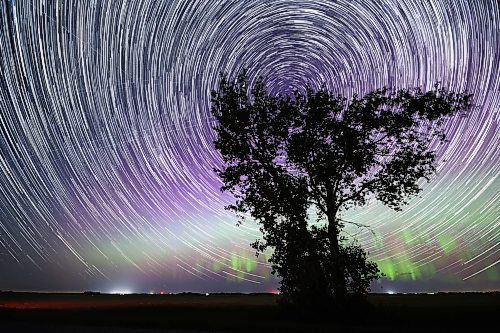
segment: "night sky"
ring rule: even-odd
[[[238,227],[234,216],[223,207],[232,202],[231,195],[220,193],[221,182],[212,170],[223,162],[213,145],[214,135],[210,113],[210,91],[216,87],[221,70],[232,76],[246,66],[252,81],[263,75],[272,94],[285,93],[308,86],[316,88],[325,83],[329,88],[348,97],[383,86],[431,88],[437,80],[450,89],[474,94],[474,107],[468,117],[454,117],[445,128],[450,141],[438,147],[438,173],[402,212],[395,212],[376,203],[347,214],[344,219],[371,225],[372,230],[348,228],[348,233],[358,238],[387,277],[373,286],[373,291],[480,291],[500,289],[500,141],[499,129],[500,87],[500,9],[498,0],[397,0],[391,1],[271,0],[57,1],[1,0],[0,5],[0,290],[136,292],[182,291],[271,292],[277,289],[278,280],[272,276],[264,254],[256,258],[249,244],[259,237],[258,227],[250,221]]]

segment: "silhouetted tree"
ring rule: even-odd
[[[445,140],[442,123],[451,116],[470,107],[470,95],[450,92],[436,85],[432,91],[424,92],[419,88],[393,91],[383,87],[360,98],[354,96],[349,102],[345,97],[335,95],[324,87],[316,91],[308,88],[303,92],[297,91],[291,96],[284,95],[270,96],[261,78],[250,88],[245,70],[233,80],[222,76],[217,90],[212,92],[212,113],[216,120],[215,130],[217,135],[215,145],[222,155],[224,163],[222,169],[215,169],[225,185],[220,189],[234,194],[236,203],[227,207],[236,212],[241,220],[247,212],[259,223],[264,240],[257,240],[253,245],[259,252],[270,246],[275,251],[270,259],[275,273],[282,278],[280,290],[286,303],[315,304],[335,298],[341,304],[349,293],[367,293],[371,280],[380,276],[376,264],[367,260],[366,253],[360,246],[347,243],[340,233],[346,221],[342,220],[342,213],[355,206],[364,206],[372,197],[397,210],[420,191],[419,180],[423,178],[428,180],[435,170],[435,143]],[[317,211],[318,223],[313,224],[308,217],[310,207]]]

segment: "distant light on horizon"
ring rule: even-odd
[[[120,290],[114,290],[110,292],[110,294],[121,295],[126,295],[133,294],[133,292],[129,290],[124,290],[118,289]]]

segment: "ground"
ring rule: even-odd
[[[119,332],[139,333],[168,332],[295,332],[329,332],[333,331],[358,332],[414,332],[473,331],[495,327],[500,311],[500,293],[428,294],[387,295],[369,294],[367,305],[359,308],[331,311],[326,314],[317,309],[304,312],[281,308],[276,303],[277,295],[203,295],[193,294],[171,295],[111,295],[12,293],[0,293],[0,332],[69,332],[73,333],[94,332],[102,333]]]

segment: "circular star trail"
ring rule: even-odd
[[[237,228],[234,217],[223,209],[233,198],[219,191],[221,183],[212,170],[223,162],[212,144],[214,137],[210,115],[210,91],[216,87],[221,71],[232,76],[246,66],[252,80],[264,76],[272,94],[288,93],[306,86],[317,87],[324,83],[332,90],[349,97],[383,86],[431,88],[437,81],[453,90],[474,93],[475,108],[465,117],[456,117],[445,125],[449,142],[439,147],[438,174],[402,212],[395,213],[375,203],[346,215],[344,219],[370,225],[372,229],[346,230],[357,236],[386,275],[385,284],[407,290],[487,290],[497,287],[500,273],[499,151],[500,63],[500,3],[486,0],[330,1],[318,0],[218,1],[204,0],[138,1],[33,1],[7,0],[0,3],[0,267],[0,289],[175,291],[270,291],[277,287],[264,254],[256,258],[248,244],[260,236],[257,225],[249,222]]]

